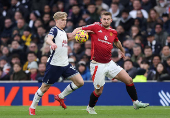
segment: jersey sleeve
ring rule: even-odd
[[[53,35],[51,36],[56,37],[58,32],[56,28],[54,26],[52,29],[51,27],[49,34],[47,35]]]
[[[119,40],[117,36],[117,34],[118,36],[117,31],[114,32],[115,36],[114,42],[117,42]]]
[[[82,30],[89,30],[94,31],[95,23],[92,23],[94,24],[84,26],[83,25]]]

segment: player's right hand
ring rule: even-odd
[[[54,50],[58,47],[57,46],[54,42],[52,45],[51,43],[51,49]]]

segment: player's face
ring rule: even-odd
[[[67,18],[65,16],[64,18],[57,20],[57,22],[62,30],[63,29],[64,29],[66,25]]]
[[[110,15],[102,15],[100,20],[101,20],[102,25],[106,28],[110,28],[109,27],[112,21],[112,19]]]

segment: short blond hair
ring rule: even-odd
[[[65,12],[56,12],[53,17],[55,21],[56,20],[61,19],[65,17],[67,17],[67,13]]]
[[[104,15],[108,15],[112,17],[112,14],[109,12],[106,11],[102,13],[101,16]]]

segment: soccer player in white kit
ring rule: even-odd
[[[51,49],[50,48],[51,54],[47,61],[46,69],[45,74],[43,80],[43,82],[41,86],[37,91],[34,96],[33,101],[30,107],[29,108],[29,115],[35,115],[35,110],[38,103],[40,99],[43,95],[50,87],[53,84],[58,80],[60,76],[63,76],[64,78],[68,78],[72,80],[72,83],[67,86],[63,92],[62,92],[58,95],[56,95],[54,99],[60,102],[60,104],[65,110],[66,106],[64,102],[64,97],[71,93],[75,90],[84,85],[84,83],[83,79],[77,70],[68,62],[68,59],[67,50],[68,52],[67,43],[68,40],[66,32],[62,29],[64,29],[66,25],[67,15],[65,12],[56,12],[53,17],[56,23],[56,26],[52,27],[48,35],[46,42],[47,43],[50,45]]]

